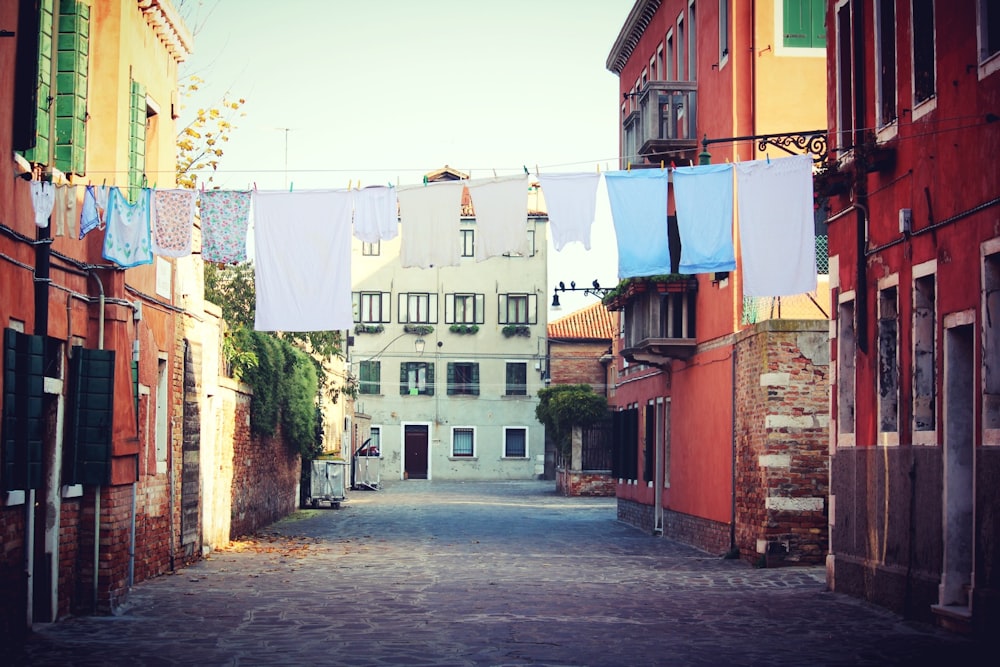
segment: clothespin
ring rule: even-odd
[[[526,165],[522,165],[524,170],[524,173],[527,175],[529,175],[529,171]]]
[[[428,179],[426,175],[424,175],[423,179],[423,183],[425,187],[428,183]]]
[[[627,171],[630,172],[631,170],[631,161],[628,161],[627,166]]]
[[[493,175],[495,179],[497,176],[496,171],[497,170],[493,169]]]
[[[691,159],[689,159],[689,166],[693,167],[693,160]]]
[[[676,165],[674,161],[672,159],[671,164],[672,171],[676,169]]]
[[[661,168],[661,172],[664,168],[664,160],[661,160],[660,166]],[[671,163],[672,168],[673,167],[673,163]]]
[[[253,190],[256,191],[258,190],[256,182],[254,180],[253,185]],[[203,189],[204,191],[204,186]]]
[[[766,153],[766,159],[768,166],[770,163],[769,153]]]
[[[293,191],[294,183],[292,182],[290,182],[289,189],[290,194]]]
[[[349,179],[348,187],[347,189],[349,192],[352,188],[353,179]]]
[[[536,173],[536,177],[540,178],[539,170],[538,167],[537,162],[535,166]]]

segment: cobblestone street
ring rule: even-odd
[[[823,568],[757,569],[640,532],[617,521],[614,498],[566,498],[554,494],[552,482],[463,483],[415,481],[389,483],[381,491],[353,491],[341,509],[304,510],[194,566],[135,586],[126,609],[115,617],[79,617],[36,628],[22,656],[7,656],[22,665],[571,665],[838,665],[993,664],[974,643],[928,626],[906,622],[884,610],[826,590]]]

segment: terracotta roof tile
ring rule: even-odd
[[[547,331],[548,338],[553,339],[612,340],[615,332],[614,318],[600,301],[592,305],[569,314],[561,318],[552,321],[548,324]]]

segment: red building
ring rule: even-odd
[[[878,603],[905,615],[958,628],[995,632],[1000,626],[1000,384],[1000,291],[1000,174],[995,165],[1000,146],[1000,9],[994,2],[872,1],[831,2],[828,11],[828,117],[835,159],[816,184],[831,195],[828,214],[833,317],[831,421],[831,491],[829,581],[832,588]]]
[[[603,300],[610,309],[621,311],[622,325],[614,343],[615,366],[609,393],[615,412],[618,517],[629,523],[719,553],[762,564],[823,563],[827,549],[828,336],[826,279],[820,275],[818,293],[778,299],[744,299],[738,234],[736,271],[688,276],[676,275],[676,259],[683,251],[678,240],[672,185],[668,205],[674,275],[625,280]],[[637,0],[607,59],[607,68],[620,77],[622,170],[697,163],[710,146],[714,163],[783,156],[782,137],[824,126],[825,37],[821,2],[706,2],[699,0]],[[773,143],[758,142],[757,137],[771,135]]]

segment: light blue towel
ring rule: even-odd
[[[661,169],[646,169],[642,170],[606,172],[605,177],[611,211],[618,244],[618,279],[667,274],[671,272],[671,262],[668,239],[667,199],[668,195],[668,172]]]
[[[681,247],[679,269],[681,273],[703,273],[733,271],[736,267],[733,239],[733,171],[731,163],[676,168],[673,173],[674,196]]]

